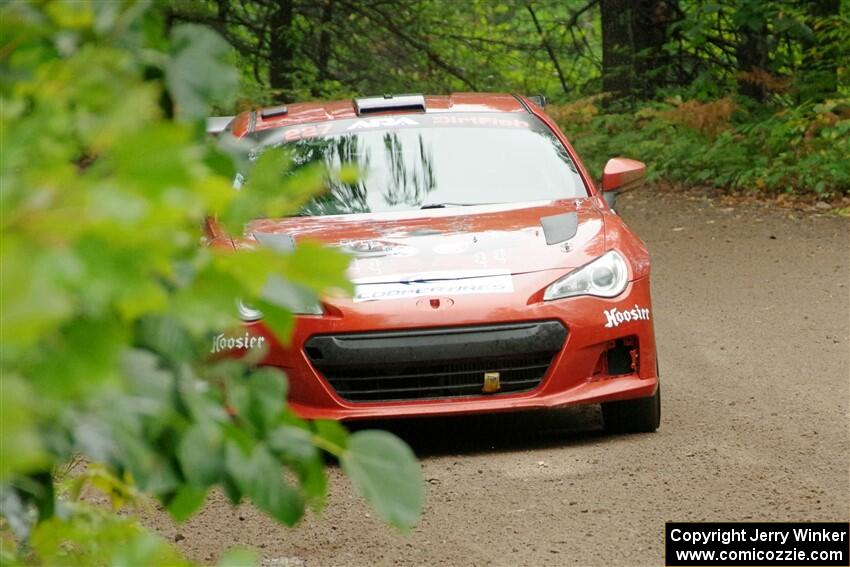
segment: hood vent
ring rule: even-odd
[[[542,226],[547,245],[557,244],[568,240],[574,237],[578,228],[578,221],[576,212],[567,213],[544,217],[539,218]]]

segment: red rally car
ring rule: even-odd
[[[361,171],[356,180],[328,175],[328,189],[293,217],[252,221],[237,246],[291,247],[303,239],[317,240],[352,253],[349,275],[357,290],[352,298],[328,298],[299,310],[290,346],[283,346],[264,327],[260,311],[238,304],[246,328],[242,346],[267,345],[264,363],[283,369],[290,379],[290,406],[304,418],[356,419],[426,416],[550,408],[601,402],[606,428],[619,432],[655,431],[660,421],[660,393],[650,294],[650,261],[645,245],[611,208],[614,194],[641,183],[645,165],[622,157],[609,160],[598,188],[567,139],[543,110],[540,98],[500,94],[455,94],[448,96],[396,95],[326,103],[299,103],[240,114],[220,134],[250,142],[254,156],[268,147],[289,147],[296,165],[319,162],[330,172],[351,164]],[[210,239],[223,238],[212,221],[208,226]]]

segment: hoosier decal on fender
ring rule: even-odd
[[[621,311],[617,308],[614,308],[604,311],[607,321],[605,325],[606,328],[610,328],[618,326],[623,322],[644,320],[650,320],[650,310],[647,308],[643,308],[636,304],[634,308]]]
[[[237,350],[258,348],[264,346],[266,338],[263,336],[258,336],[245,332],[244,336],[229,336],[223,333],[216,335],[213,339],[212,347],[210,352],[214,354],[236,349]]]

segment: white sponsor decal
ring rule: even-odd
[[[499,118],[492,116],[460,116],[456,114],[441,115],[433,116],[432,123],[435,125],[462,125],[512,127],[529,128],[530,124],[524,120]]]
[[[211,350],[213,354],[235,349],[246,349],[257,348],[263,346],[266,340],[264,336],[253,336],[247,332],[242,336],[228,336],[222,333],[217,335],[213,338],[213,344]]]
[[[453,242],[443,242],[434,246],[432,250],[434,253],[444,255],[455,255],[464,253],[468,251],[470,247],[470,242],[467,240],[460,240]]]
[[[359,120],[348,127],[348,130],[352,130],[368,128],[404,126],[418,125],[418,122],[408,117],[400,117],[398,118],[390,116],[388,117],[382,117]]]
[[[437,273],[412,276],[396,282],[367,282],[362,280],[357,283],[353,300],[357,302],[397,299],[437,295],[456,295],[479,294],[512,293],[514,289],[511,275],[506,272],[481,274],[473,272],[465,274],[454,273],[450,275]]]
[[[650,320],[650,310],[635,304],[634,308],[621,311],[617,308],[614,308],[604,311],[606,318],[605,328],[610,328],[619,326],[623,322],[646,320]]]

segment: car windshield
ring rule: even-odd
[[[548,127],[533,116],[501,113],[476,113],[472,114],[396,115],[332,121],[277,129],[261,134],[259,152],[274,147],[285,147],[291,151],[295,169],[317,163],[325,169],[327,190],[307,204],[299,214],[309,216],[412,210],[416,209],[577,198],[587,196],[583,181],[565,148]],[[334,173],[353,165],[360,174],[355,179]]]

